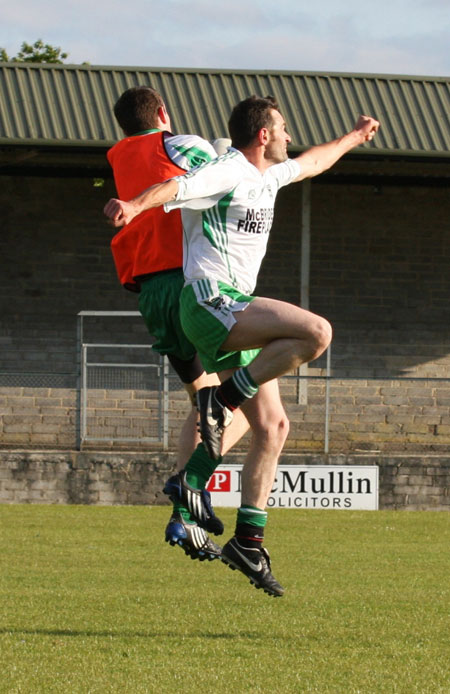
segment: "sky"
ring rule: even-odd
[[[211,0],[74,0],[70,2],[50,0],[5,0],[2,8],[0,44],[12,58],[19,50],[23,42],[32,43],[40,39],[69,53],[66,63],[88,62],[92,65],[223,69],[404,74],[428,76],[450,76],[450,0],[380,0],[373,2],[354,0],[232,0],[217,4]]]

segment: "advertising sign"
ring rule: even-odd
[[[266,508],[309,509],[378,510],[378,466],[361,466],[355,465],[341,466],[321,465],[313,466],[291,465],[279,465],[273,487]],[[238,507],[241,502],[241,477],[242,465],[224,465],[219,466],[210,478],[207,488],[210,492],[213,506]]]

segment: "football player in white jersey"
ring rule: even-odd
[[[218,376],[206,374],[194,346],[184,334],[180,321],[180,295],[184,282],[182,267],[182,226],[180,213],[176,211],[168,215],[162,210],[153,209],[126,225],[112,238],[111,247],[119,280],[124,287],[137,293],[139,297],[138,307],[153,338],[152,349],[167,356],[192,400],[192,408],[181,430],[177,454],[177,469],[181,470],[197,447],[204,451],[197,430],[197,415],[195,395],[199,388],[220,383]],[[161,95],[149,86],[137,86],[126,89],[115,103],[114,114],[125,136],[108,151],[107,156],[112,168],[118,195],[133,196],[151,184],[185,172],[193,167],[216,158],[215,148],[223,147],[223,141],[216,141],[215,147],[196,135],[172,135],[169,115]],[[182,498],[174,501],[173,513],[165,531],[166,541],[173,545],[179,545],[192,559],[211,560],[220,557],[221,548],[208,537],[206,530],[210,529],[214,532],[223,527],[211,510],[208,520],[199,527]],[[226,433],[225,448],[232,446],[248,429],[248,423],[242,411]],[[203,491],[204,504],[209,505],[208,493]],[[215,461],[211,460],[208,465],[215,466]]]
[[[184,238],[183,266],[185,282],[180,301],[183,330],[195,346],[206,370],[218,372],[222,385],[202,389],[197,393],[202,438],[210,458],[220,461],[223,432],[232,420],[234,411],[241,407],[251,426],[262,425],[266,435],[256,443],[254,436],[243,468],[241,505],[238,510],[235,534],[222,548],[222,561],[245,574],[255,586],[274,596],[281,596],[285,591],[272,574],[268,552],[262,545],[267,515],[265,508],[274,480],[277,462],[288,433],[288,421],[279,397],[277,378],[320,356],[331,342],[332,330],[327,320],[292,304],[252,295],[271,225],[276,194],[280,187],[318,175],[328,169],[347,152],[373,138],[380,124],[370,116],[360,116],[350,132],[330,142],[313,147],[293,159],[288,159],[287,147],[291,140],[283,117],[274,99],[253,96],[239,103],[233,110],[228,124],[233,145],[226,154],[187,173],[152,187],[127,203],[119,200],[109,200],[104,213],[119,227],[144,210],[163,205],[166,212],[179,207],[182,211]],[[191,457],[185,471],[197,469],[199,490],[213,472]],[[174,495],[181,482],[172,477],[166,484],[166,492]],[[203,509],[200,503],[196,520],[201,525]]]

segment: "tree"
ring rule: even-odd
[[[49,44],[44,44],[42,39],[38,39],[33,45],[23,42],[20,50],[17,55],[17,56],[10,58],[4,48],[0,48],[0,62],[25,62],[62,64],[64,59],[68,58],[68,53],[62,52],[61,47],[54,47]]]

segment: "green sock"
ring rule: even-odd
[[[255,526],[261,528],[265,528],[267,521],[267,512],[256,507],[248,505],[243,505],[238,509],[237,516],[237,525],[248,525]]]
[[[246,548],[260,548],[264,539],[264,531],[267,520],[267,512],[253,506],[243,505],[238,509],[236,526],[235,531],[235,535],[239,543]]]
[[[196,521],[192,520],[191,515],[188,509],[181,504],[181,502],[176,502],[174,503],[173,504],[173,514],[177,513],[180,514],[185,522],[193,524]]]
[[[192,455],[185,467],[186,473],[186,480],[189,485],[195,489],[204,489],[210,477],[222,459],[222,457],[217,460],[212,460],[208,455],[204,446],[200,443]],[[179,500],[173,504],[173,513],[179,513],[186,522],[194,523],[188,509]]]
[[[192,455],[185,467],[186,473],[186,480],[189,485],[196,489],[204,489],[209,479],[216,468],[220,464],[222,457],[217,460],[210,459],[204,446],[201,442]]]

